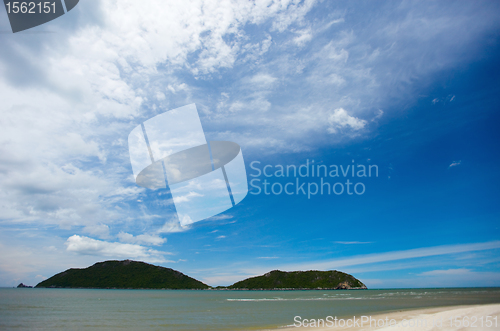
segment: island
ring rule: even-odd
[[[110,289],[208,289],[209,286],[178,271],[168,268],[153,265],[143,262],[127,260],[119,261],[114,260],[97,263],[87,268],[83,269],[72,268],[51,277],[37,284],[35,288],[87,288]]]
[[[351,275],[338,271],[295,271],[289,272],[274,270],[263,275],[246,279],[229,286],[218,286],[214,288],[173,269],[152,265],[144,262],[127,260],[119,261],[113,260],[96,263],[85,269],[72,268],[51,277],[37,284],[35,288],[83,288],[106,289],[161,289],[184,290],[299,290],[314,290],[367,289],[363,283]]]
[[[228,287],[228,289],[263,290],[309,290],[316,289],[320,290],[359,289],[368,289],[363,283],[351,275],[336,270],[330,271],[319,271],[315,270],[307,271],[297,271],[287,272],[275,270],[260,276],[249,278],[238,282]]]
[[[29,286],[22,283],[21,283],[16,287],[19,288],[33,288],[33,286]]]

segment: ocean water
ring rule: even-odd
[[[0,330],[205,330],[255,330],[267,328],[277,328],[293,324],[294,315],[304,318],[323,318],[327,316],[348,317],[374,314],[400,310],[454,305],[496,303],[500,303],[500,288],[433,289],[375,290],[341,291],[200,291],[178,290],[110,290],[88,289],[28,289],[0,288]]]

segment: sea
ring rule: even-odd
[[[333,317],[350,318],[354,316],[368,316],[388,312],[444,306],[500,303],[500,288],[403,289],[284,291],[237,291],[203,290],[128,290],[106,289],[49,289],[27,288],[0,288],[0,330],[199,330],[248,330],[277,329],[293,325],[295,315],[304,319]]]

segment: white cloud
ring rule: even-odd
[[[257,257],[257,259],[277,259],[280,257],[274,256],[267,257],[267,256],[265,257]]]
[[[174,203],[188,202],[189,201],[196,197],[202,197],[203,195],[196,192],[190,192],[184,195],[174,197]]]
[[[177,84],[168,84],[167,89],[168,90],[174,94],[181,91],[187,90],[188,88],[187,84],[183,83]]]
[[[458,161],[454,161],[450,164],[448,168],[455,167],[460,165],[462,161],[460,160]]]
[[[122,231],[118,234],[118,238],[119,238],[121,242],[123,242],[131,244],[137,244],[152,245],[159,246],[165,243],[168,239],[157,236],[159,235],[151,234],[142,234],[135,236],[131,234]]]
[[[218,214],[220,215],[212,216],[210,219],[214,221],[230,219],[234,218],[233,217],[233,216],[226,214]]]
[[[347,258],[343,258],[331,260],[300,263],[276,266],[277,269],[286,271],[307,270],[337,270],[341,269],[345,270],[349,267],[355,266],[366,265],[384,262],[397,261],[420,258],[441,256],[457,254],[461,253],[496,249],[500,248],[500,241],[491,241],[491,242],[464,244],[436,246],[398,251],[352,256]],[[259,274],[267,272],[267,268],[258,267],[256,268],[239,270],[246,273]],[[414,268],[416,264],[410,263],[404,268]],[[392,269],[383,267],[380,269],[375,267],[374,271],[381,270],[390,270]],[[359,270],[356,272],[364,272],[369,270]]]
[[[263,88],[273,85],[273,84],[276,80],[276,78],[266,73],[259,73],[250,78],[250,83],[253,85],[257,88]]]
[[[150,249],[146,247],[134,244],[125,244],[114,242],[108,242],[77,235],[73,235],[67,239],[65,244],[67,247],[67,251],[83,255],[89,255],[120,259],[124,258],[131,259],[138,259],[150,262],[167,262],[163,256],[170,253],[168,253]]]
[[[467,244],[447,245],[413,249],[401,251],[397,251],[356,256],[351,257],[347,259],[341,259],[324,262],[320,262],[310,265],[314,265],[321,270],[332,269],[348,266],[367,264],[416,258],[432,256],[446,255],[467,252],[485,250],[496,249],[500,248],[500,241],[491,241],[491,242]],[[301,270],[304,266],[299,269],[296,270]]]
[[[316,2],[315,0],[305,0],[304,2],[296,1],[290,3],[289,1],[278,1],[274,2],[268,7],[270,11],[278,12],[277,16],[273,22],[273,28],[281,32],[285,31],[291,24],[296,22],[301,23],[305,16],[310,10]],[[277,8],[282,9],[287,9],[287,11],[278,11]]]
[[[464,287],[477,286],[474,284],[481,284],[481,286],[499,286],[500,282],[500,272],[482,271],[476,271],[464,268],[459,268],[457,269],[453,269],[433,270],[417,274],[418,278],[412,279],[415,284],[422,283],[420,286],[433,287]],[[406,280],[406,284],[410,283],[410,279]]]
[[[463,4],[453,7],[437,4],[432,8],[404,3],[396,5],[390,20],[382,10],[368,20],[362,15],[351,15],[316,23],[307,16],[315,1],[216,2],[212,1],[151,1],[114,0],[99,2],[99,6],[82,3],[78,6],[79,21],[68,32],[55,21],[53,27],[59,32],[52,36],[25,35],[21,38],[7,38],[0,54],[0,86],[2,105],[2,119],[0,126],[0,220],[10,223],[32,223],[41,228],[47,224],[66,229],[81,229],[85,233],[103,238],[123,223],[160,217],[136,210],[127,202],[143,200],[144,191],[133,183],[125,137],[135,125],[159,112],[193,102],[202,104],[204,126],[212,137],[230,140],[266,153],[303,151],[338,142],[337,137],[350,138],[368,130],[367,123],[379,117],[372,109],[407,109],[393,104],[395,99],[410,104],[419,81],[425,81],[435,73],[474,61],[483,48],[477,47],[477,39],[499,29],[497,15],[485,5]],[[176,222],[167,222],[159,232],[167,233],[187,231]],[[228,96],[225,104],[218,109],[219,97],[223,92]],[[288,47],[293,42],[307,44],[307,48]],[[338,132],[334,137],[317,132]],[[104,13],[97,21],[89,18]],[[11,266],[21,266],[9,260]]]
[[[474,272],[472,271],[467,273],[449,274],[445,274],[437,276],[419,277],[393,278],[377,279],[363,278],[363,283],[367,285],[370,288],[427,288],[432,287],[436,288],[455,287],[469,287],[473,284],[480,284],[485,287],[498,287],[500,283],[500,273],[496,272]]]
[[[192,90],[185,81],[174,74],[173,70],[202,75],[212,73],[221,68],[230,68],[239,56],[251,51],[242,30],[246,23],[260,24],[280,14],[280,26],[284,27],[299,21],[306,15],[314,2],[309,1],[305,4],[233,2],[227,1],[223,4],[210,1],[193,2],[165,1],[148,1],[147,5],[128,0],[120,1],[99,2],[99,6],[81,4],[78,8],[84,22],[68,34],[62,30],[58,38],[44,38],[42,48],[32,47],[19,39],[10,41],[0,59],[0,89],[2,93],[2,122],[0,126],[0,204],[1,218],[24,222],[40,221],[66,228],[82,225],[87,233],[106,237],[105,226],[135,216],[125,213],[115,206],[139,195],[141,190],[131,189],[129,161],[125,144],[119,142],[145,115],[144,104],[154,102],[166,106],[172,101],[164,94],[170,92],[184,104],[188,103]],[[259,57],[268,51],[273,40],[268,32],[256,44],[255,56]],[[96,9],[106,14],[102,25],[87,20]],[[268,74],[254,77],[259,84],[272,85],[275,78]],[[258,99],[259,106],[269,107],[265,100]],[[164,65],[169,68],[166,73],[157,70]],[[18,78],[28,76],[23,87]],[[99,220],[103,224],[97,229],[95,220]],[[154,104],[150,107],[156,110],[158,105]],[[231,35],[233,41],[226,40]]]
[[[296,31],[294,32],[298,35],[293,39],[293,41],[297,46],[302,47],[308,42],[312,39],[313,36],[311,32],[311,29],[304,29],[302,30]]]
[[[432,276],[451,275],[464,275],[472,273],[470,269],[447,269],[445,270],[434,270],[420,273],[419,275],[422,276]]]
[[[165,94],[161,92],[157,92],[156,95],[156,99],[161,101],[166,99],[166,98]]]
[[[367,121],[349,115],[345,109],[341,108],[337,108],[333,112],[328,118],[329,125],[328,132],[334,134],[339,132],[339,129],[343,129],[346,128],[354,131],[358,131],[364,128],[367,123]]]
[[[338,61],[347,62],[347,61],[349,57],[349,52],[344,49],[336,50],[338,49],[332,48],[329,51],[329,55],[328,53],[327,58],[334,61]]]
[[[344,78],[339,75],[335,73],[332,73],[328,78],[328,82],[332,84],[337,85],[339,86],[344,84],[346,82]]]
[[[161,233],[175,233],[184,232],[190,229],[189,223],[190,224],[193,222],[189,219],[186,219],[182,224],[178,221],[168,221],[156,232]],[[189,218],[189,215],[185,217]]]
[[[368,242],[352,241],[335,241],[334,243],[347,245],[358,244],[369,244],[373,242]]]
[[[84,227],[82,231],[91,235],[97,236],[101,238],[105,238],[109,237],[109,226],[104,224],[96,224],[94,225],[88,225]]]

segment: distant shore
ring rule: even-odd
[[[352,331],[363,330],[392,330],[425,331],[472,330],[496,330],[500,329],[500,304],[485,304],[483,305],[470,305],[452,306],[391,312],[383,314],[369,315],[364,317],[360,316],[338,319],[325,317],[321,319],[296,319],[296,323],[279,330],[315,330],[319,331],[336,330],[348,330]]]
[[[116,290],[162,290],[185,291],[252,291],[316,291],[352,291],[367,290],[367,288],[351,288],[347,289],[329,288],[277,288],[263,289],[233,288],[212,288],[200,289],[196,288],[192,289],[161,288],[132,288],[110,287],[62,287],[58,286],[38,287],[29,286],[19,287],[16,288],[27,288],[50,289],[92,289],[109,290],[107,289]]]

